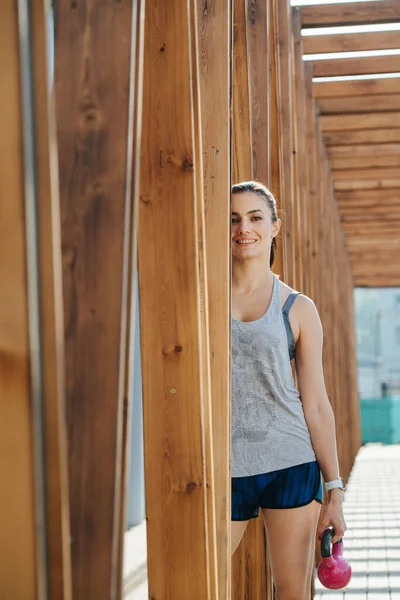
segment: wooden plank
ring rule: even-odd
[[[337,26],[344,25],[353,25],[369,23],[378,23],[395,22],[400,19],[400,7],[397,0],[382,0],[373,2],[369,1],[360,2],[338,3],[319,5],[313,5],[300,7],[301,22],[303,27]]]
[[[353,80],[320,82],[316,81],[313,85],[313,96],[318,99],[327,98],[348,98],[354,96],[367,96],[393,94],[400,94],[400,77],[388,77],[377,79],[363,79]]]
[[[391,155],[378,154],[380,155],[374,155],[368,156],[368,155],[349,157],[351,156],[335,156],[331,157],[331,163],[333,171],[333,175],[335,178],[335,171],[347,169],[347,170],[362,169],[376,169],[382,167],[396,167],[400,166],[400,155],[395,154]]]
[[[398,169],[390,168],[381,168],[377,169],[368,169],[340,170],[336,171],[334,176],[335,182],[339,180],[383,180],[389,181],[400,177]],[[393,186],[394,188],[399,187],[397,186]],[[375,187],[379,187],[379,185]]]
[[[251,98],[251,113],[253,172],[253,177],[268,186],[270,177],[269,166],[270,148],[269,121],[268,117],[269,109],[269,49],[268,26],[268,3],[263,0],[251,0],[248,4],[248,13],[247,20],[250,88]]]
[[[208,420],[209,384],[204,377],[203,368],[208,370],[205,334],[207,304],[206,287],[205,239],[202,231],[201,214],[204,210],[199,183],[203,175],[199,100],[200,82],[198,74],[194,4],[178,0],[168,3],[158,0],[146,6],[144,84],[144,96],[149,101],[144,105],[142,139],[146,149],[142,156],[139,231],[139,271],[142,362],[152,367],[143,370],[146,489],[146,506],[148,551],[149,597],[182,600],[188,598],[218,598],[217,589],[210,587],[215,580],[215,564],[209,544],[212,532],[208,532],[210,503],[208,488],[212,482],[208,479],[210,431],[204,431]],[[171,230],[178,227],[182,235],[171,237]],[[154,236],[154,222],[163,224]]]
[[[318,100],[318,104],[321,115],[347,113],[368,113],[372,115],[376,112],[391,111],[398,111],[400,108],[400,94],[390,94],[388,95],[381,95],[341,98],[325,98]]]
[[[306,139],[304,127],[306,117],[305,102],[305,92],[304,67],[302,57],[302,45],[300,17],[298,11],[292,11],[292,38],[293,42],[292,51],[292,80],[293,98],[292,107],[293,129],[293,169],[294,191],[294,226],[295,264],[297,288],[306,293],[307,286],[306,269],[306,260],[308,256],[306,244],[308,219],[306,218],[307,212],[305,194],[306,196],[307,158],[305,150]]]
[[[268,44],[271,40],[267,34],[267,27],[270,21],[266,12],[267,5],[263,1],[255,0],[248,2],[237,0],[234,3],[233,75],[233,117],[232,126],[233,148],[236,144],[241,147],[241,155],[233,156],[232,171],[233,182],[257,178],[271,187],[272,179],[272,168],[270,162],[273,158],[273,148],[271,144],[271,132],[269,128],[271,123],[270,105],[267,94],[273,83],[272,78],[268,89]],[[272,584],[271,580],[267,581],[267,557],[263,519],[261,515],[250,523],[237,550],[232,558],[232,599],[239,600],[247,596],[259,600],[266,598],[272,600],[271,590]],[[247,102],[249,106],[244,106],[244,114],[250,117],[246,123],[237,117],[241,99],[234,89],[241,89],[243,93],[248,89],[243,98],[243,102]],[[247,57],[247,69],[239,69],[234,67],[244,61],[242,57]],[[259,48],[263,48],[265,52],[259,52]],[[259,134],[264,130],[264,138]],[[261,126],[260,132],[256,124]]]
[[[120,555],[122,459],[124,400],[124,374],[127,296],[130,290],[123,279],[127,274],[125,234],[130,230],[126,186],[133,165],[128,165],[128,121],[130,96],[132,5],[124,3],[80,3],[77,7],[66,0],[61,0],[57,6],[56,67],[55,81],[57,101],[64,285],[69,470],[72,548],[73,599],[98,600],[115,598],[119,587],[117,579]]]
[[[389,179],[383,179],[378,177],[375,179],[361,179],[353,178],[352,171],[348,171],[351,179],[346,179],[341,176],[337,177],[337,171],[335,175],[334,186],[334,190],[359,190],[363,189],[367,190],[376,189],[381,189],[400,188],[400,178],[396,179],[393,178]],[[355,172],[359,174],[359,171]]]
[[[339,146],[339,145],[328,148],[328,153],[330,157],[334,157],[345,156],[349,157],[354,156],[358,157],[363,156],[372,156],[376,155],[383,156],[389,156],[395,154],[400,153],[400,144],[394,144],[387,143],[383,144],[355,145],[351,146],[345,145]]]
[[[376,219],[382,216],[388,215],[394,218],[400,215],[400,200],[395,204],[387,205],[389,204],[369,203],[361,203],[355,206],[346,204],[346,205],[339,203],[339,208],[341,217],[352,216],[362,216],[366,214],[371,215]]]
[[[321,126],[324,133],[332,131],[338,131],[365,130],[395,127],[400,124],[400,111],[387,113],[378,112],[371,114],[331,115],[320,117]]]
[[[62,290],[61,225],[60,220],[54,94],[49,95],[51,73],[48,72],[48,4],[42,0],[34,0],[31,13],[32,43],[33,87],[35,98],[34,106],[36,174],[39,250],[41,343],[44,411],[46,478],[46,520],[48,575],[47,586],[49,599],[70,600],[72,596],[69,507],[67,469],[67,438],[65,412],[64,333]]]
[[[394,55],[390,56],[380,56],[372,57],[350,58],[336,59],[314,60],[313,63],[314,68],[313,73],[316,78],[320,77],[343,76],[367,74],[396,73],[400,72],[400,55]]]
[[[233,7],[233,53],[232,64],[233,72],[232,77],[233,111],[232,126],[233,130],[232,143],[232,162],[233,184],[250,179],[253,171],[252,134],[252,123],[250,92],[248,44],[247,20],[247,4],[241,0],[234,0]],[[244,142],[250,135],[250,145]],[[237,175],[241,178],[236,180]],[[239,172],[244,173],[239,176]]]
[[[2,486],[0,496],[0,597],[30,600],[37,600],[44,596],[46,573],[37,539],[43,541],[43,531],[37,530],[37,496],[38,478],[35,473],[35,436],[33,419],[37,414],[37,407],[33,410],[31,392],[31,362],[29,341],[30,331],[28,297],[29,298],[26,231],[24,153],[24,131],[21,82],[21,70],[18,22],[18,14],[14,1],[8,0],[0,5],[0,30],[2,42],[0,46],[0,77],[2,93],[0,103],[0,120],[2,134],[0,138],[2,192],[0,196],[0,284],[2,292],[2,308],[0,314],[0,432],[0,468],[2,476]]]
[[[292,97],[292,83],[291,72],[292,68],[291,51],[292,37],[290,4],[286,2],[280,2],[276,0],[272,0],[275,32],[274,38],[275,44],[276,92],[278,134],[279,146],[279,180],[280,184],[279,197],[279,207],[285,214],[282,224],[283,263],[283,279],[290,286],[296,286],[294,265],[295,261],[294,252],[294,207],[293,184],[293,152]]]
[[[378,287],[391,288],[395,288],[400,286],[400,277],[394,276],[390,276],[382,275],[384,276],[375,275],[370,277],[366,276],[365,277],[361,276],[354,277],[354,283],[355,287],[368,287],[374,288]]]
[[[209,339],[211,363],[212,431],[213,435],[215,505],[218,576],[218,596],[220,600],[229,600],[231,596],[231,553],[230,534],[231,512],[231,487],[229,463],[226,459],[230,446],[230,366],[230,231],[230,74],[231,26],[231,8],[228,0],[219,0],[218,10],[206,11],[203,2],[198,3],[198,18],[200,86],[201,100],[203,179],[206,226],[206,252],[209,257],[217,253],[219,261],[207,260],[207,271]]]
[[[122,285],[122,303],[124,308],[121,321],[121,351],[120,355],[121,375],[120,379],[124,401],[123,419],[120,424],[121,436],[119,447],[117,447],[117,461],[121,463],[118,484],[119,500],[117,495],[114,508],[115,520],[114,551],[113,587],[115,598],[122,598],[124,593],[124,545],[126,526],[127,502],[130,495],[125,491],[129,489],[129,475],[132,453],[131,436],[134,400],[132,396],[135,388],[134,376],[135,368],[136,335],[135,331],[138,307],[136,303],[137,296],[134,291],[137,275],[137,239],[140,180],[141,132],[143,91],[144,33],[145,11],[145,0],[137,0],[132,7],[132,18],[130,72],[130,91],[129,106],[130,118],[128,124],[128,166],[126,175],[128,190],[125,215],[124,248],[124,273]]]
[[[400,142],[400,128],[393,128],[389,129],[384,129],[335,132],[328,132],[324,133],[324,141],[327,146],[340,145],[348,144],[353,145],[362,144],[366,145],[371,144],[389,143]]]
[[[374,50],[399,49],[399,31],[390,31],[358,32],[329,34],[319,35],[303,35],[303,50],[304,54],[317,54],[337,52],[369,51]]]

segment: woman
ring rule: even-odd
[[[299,294],[283,283],[272,272],[276,240],[281,224],[277,214],[275,199],[265,186],[256,182],[246,182],[232,186],[232,507],[232,555],[238,546],[250,519],[257,517],[260,507],[263,514],[270,552],[272,572],[278,600],[308,600],[315,552],[315,540],[322,501],[321,471],[327,488],[327,500],[318,530],[318,536],[329,526],[335,527],[334,542],[341,538],[346,528],[342,508],[344,485],[339,473],[334,418],[325,387],[322,365],[322,327],[315,304],[306,296]],[[295,359],[298,389],[294,385],[291,363]]]

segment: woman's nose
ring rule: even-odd
[[[250,222],[248,221],[242,221],[240,224],[239,229],[239,233],[249,233],[249,232],[251,229]]]

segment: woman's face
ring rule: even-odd
[[[233,257],[240,258],[247,258],[264,255],[268,258],[270,251],[272,239],[279,232],[280,226],[280,220],[274,223],[272,221],[272,212],[267,203],[259,194],[252,192],[245,192],[232,195],[232,220],[231,231],[232,251]]]

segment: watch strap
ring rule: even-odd
[[[341,489],[345,492],[345,485],[344,481],[342,477],[337,478],[339,479],[334,480],[324,483],[324,491],[326,492],[337,488]]]

